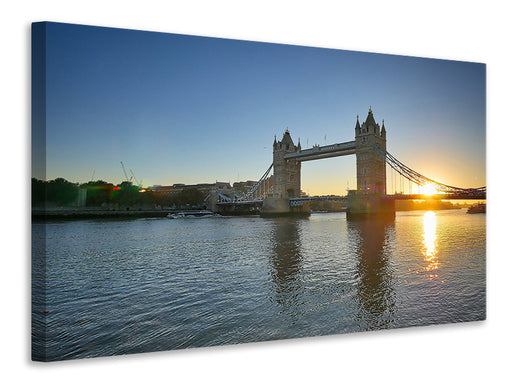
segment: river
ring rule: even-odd
[[[219,217],[196,219],[114,219],[36,222],[32,224],[33,250],[32,290],[33,294],[33,359],[49,361],[323,335],[442,323],[483,320],[486,316],[486,216],[482,214],[469,215],[463,210],[398,212],[393,222],[347,221],[344,213],[318,213],[306,218]]]

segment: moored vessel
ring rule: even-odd
[[[467,213],[470,214],[482,213],[486,213],[486,204],[484,203],[479,203],[468,208]]]
[[[186,211],[175,213],[169,213],[166,217],[170,219],[187,218],[199,218],[212,217],[219,216],[213,212],[205,210],[201,210],[203,211]]]

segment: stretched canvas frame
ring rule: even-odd
[[[436,214],[442,204],[432,199],[410,212],[427,211],[420,217],[397,214],[395,209],[406,195],[428,195],[433,185],[453,199],[485,200],[485,180],[485,65],[364,53],[52,23],[34,23],[32,29],[32,166],[33,178],[32,343],[34,360],[48,361],[322,335],[398,327],[485,319],[485,216]],[[410,128],[417,147],[432,134],[445,141],[453,141],[476,154],[471,165],[482,184],[454,183],[444,174],[440,183],[423,175],[391,154],[392,139],[400,140],[393,125]],[[120,157],[106,156],[110,150],[138,165],[152,155],[156,164],[169,155],[152,137],[177,137],[180,167],[186,167],[198,157],[202,163],[191,167],[190,174],[206,168],[210,174],[193,179],[196,192],[203,187],[216,194],[209,208],[227,216],[206,218],[199,234],[197,222],[181,218],[196,211],[194,196],[175,178],[169,187],[154,185],[147,189]],[[354,177],[346,194],[317,196],[301,190],[302,162],[346,155],[357,155]],[[350,126],[343,126],[333,143],[315,124],[338,125],[348,117],[322,115],[334,99],[355,104]],[[218,182],[215,173],[224,164],[240,166],[255,181],[239,184],[243,192],[231,190],[231,183]],[[99,160],[115,162],[120,178],[100,183],[94,177]],[[412,121],[403,106],[413,95],[428,113]],[[251,143],[267,142],[265,163],[243,165],[246,156],[262,157]],[[417,190],[388,179],[387,168],[427,189]],[[173,208],[138,198],[172,193]],[[381,71],[386,81],[360,90],[356,84]],[[336,203],[344,204],[345,213],[309,215],[311,206],[333,210]],[[390,98],[382,109],[392,114],[386,125],[376,117],[385,91]],[[184,223],[173,243],[166,242],[170,223]],[[351,88],[338,87],[342,73],[357,77]],[[305,132],[309,124],[317,142],[295,136],[296,131]],[[403,239],[402,225],[411,229],[412,246]],[[82,168],[87,160],[94,164],[90,180]],[[240,114],[253,113],[258,123],[245,128],[236,124],[252,122],[250,116]],[[209,70],[227,75],[218,82],[209,76]],[[166,62],[160,67],[155,59],[147,63],[148,52]],[[388,69],[390,64],[413,70],[405,73]],[[391,186],[394,199],[382,199]],[[272,129],[255,129],[266,120]],[[200,127],[196,133],[182,135],[193,126]],[[165,94],[175,103],[161,103]],[[129,98],[138,90],[146,96]],[[72,57],[78,51],[84,52],[83,58]],[[467,235],[472,247],[462,244]],[[256,75],[260,84],[248,81]],[[240,57],[246,67],[239,71]],[[458,255],[460,264],[449,260]],[[190,200],[179,206],[179,198]]]

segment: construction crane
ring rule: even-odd
[[[139,182],[136,178],[134,174],[132,169],[130,169],[131,176],[136,183],[139,187],[140,188],[142,188],[142,180]]]
[[[124,165],[122,161],[120,162],[122,166],[122,167],[125,177],[126,180],[124,181],[131,182],[131,179],[129,179]]]

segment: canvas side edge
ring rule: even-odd
[[[31,136],[31,177],[46,181],[46,22],[36,22],[31,24]],[[46,248],[45,227],[42,231],[34,232],[34,221],[32,219],[31,254],[31,305],[32,309],[31,322],[31,360],[36,361],[47,361],[47,338],[46,317],[47,313],[46,302]],[[33,203],[33,189],[30,195]],[[41,226],[45,223],[37,223]]]

